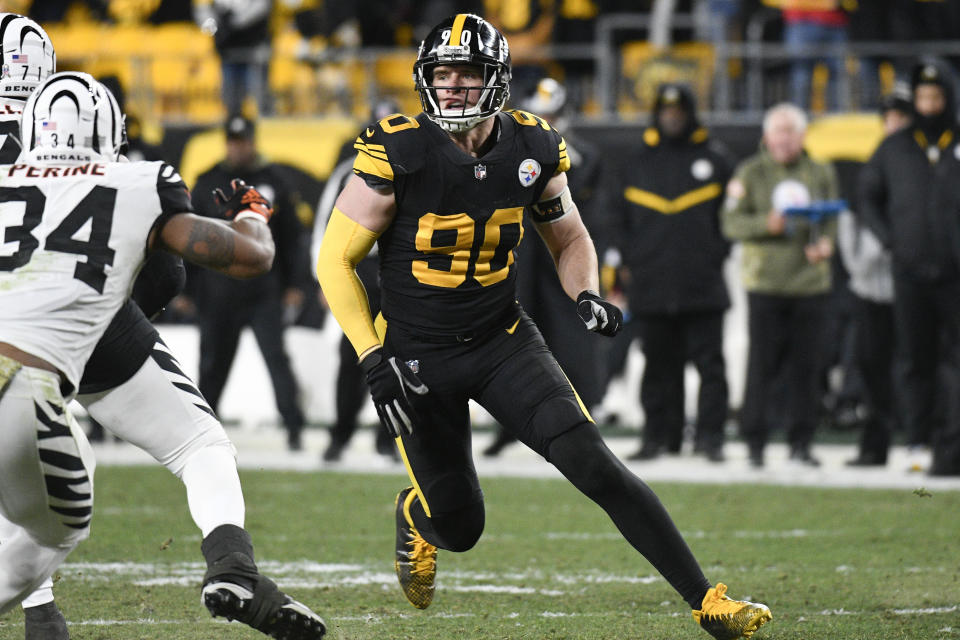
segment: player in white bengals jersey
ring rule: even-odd
[[[126,300],[136,274],[151,250],[164,249],[197,263],[237,277],[250,277],[268,270],[273,260],[273,243],[265,223],[273,211],[259,193],[237,181],[230,197],[223,196],[224,208],[235,214],[229,226],[193,216],[188,191],[172,166],[160,162],[118,163],[123,117],[111,93],[87,74],[64,73],[48,77],[26,103],[21,128],[24,152],[16,164],[0,166],[0,224],[5,242],[0,248],[0,421],[7,427],[9,446],[0,451],[0,511],[5,517],[0,555],[0,613],[6,611],[38,585],[87,534],[92,508],[92,459],[86,440],[65,405],[79,384],[83,367],[108,324]],[[210,562],[204,589],[205,604],[216,614],[239,619],[274,637],[321,638],[325,630],[322,620],[257,573],[248,534],[235,525],[215,540],[204,539],[204,555],[214,547],[225,553]]]
[[[284,603],[282,595],[273,594],[273,606],[262,610],[262,616],[236,615],[234,608],[255,592],[260,581],[260,602],[272,583],[255,572],[251,536],[244,530],[245,506],[236,466],[235,451],[222,426],[190,378],[186,376],[148,318],[155,316],[182,289],[185,276],[180,257],[159,250],[150,256],[135,280],[131,296],[114,316],[82,373],[77,398],[89,414],[114,434],[146,451],[185,483],[190,511],[204,538],[201,547],[209,568],[203,583],[203,601],[214,615],[235,617],[269,634],[280,633],[285,626],[297,626],[298,637],[317,638],[323,629],[305,613],[301,626],[294,621],[273,620],[273,615]],[[4,71],[0,81],[0,164],[13,163],[20,153],[19,126],[24,103],[37,84],[55,71],[55,52],[48,36],[38,24],[22,15],[0,13],[0,33]],[[53,599],[52,580],[48,579],[24,600],[26,640],[70,640],[66,622]],[[245,557],[242,582],[240,596],[223,599],[223,557]],[[0,513],[0,544],[3,539],[4,521]],[[295,618],[299,615],[287,610],[286,617]]]

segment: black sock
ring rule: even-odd
[[[577,488],[604,509],[630,544],[645,557],[693,609],[700,609],[703,598],[710,586],[698,563],[661,502],[651,489],[620,462],[606,446],[594,424],[585,423],[554,438],[549,447],[549,459]]]
[[[204,578],[205,584],[214,579],[231,581],[252,591],[260,574],[255,564],[253,547],[251,537],[247,531],[234,525],[221,525],[215,529],[202,541],[201,550],[207,562],[208,569]]]

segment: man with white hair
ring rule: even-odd
[[[748,444],[751,464],[761,468],[772,420],[772,399],[775,395],[774,379],[781,383],[786,411],[782,413],[792,461],[813,467],[820,464],[810,451],[818,416],[818,376],[822,351],[820,342],[826,317],[826,297],[831,287],[830,259],[833,253],[836,222],[815,223],[800,217],[786,218],[787,209],[802,208],[838,198],[838,183],[833,167],[812,160],[802,149],[807,120],[805,113],[795,105],[785,103],[774,106],[764,115],[762,149],[739,165],[727,187],[727,196],[722,215],[722,230],[729,239],[743,243],[742,280],[748,295],[749,354],[746,387],[740,418],[741,433]]]

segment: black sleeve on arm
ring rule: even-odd
[[[157,177],[156,190],[159,201],[161,213],[156,219],[148,236],[158,238],[166,224],[172,216],[182,213],[193,213],[194,209],[190,192],[175,167],[165,162],[161,162]],[[149,317],[151,313],[145,313]]]
[[[177,171],[171,164],[163,163],[158,173],[157,188],[162,214],[167,215],[174,213],[194,212],[190,192]]]
[[[177,295],[183,290],[186,282],[186,271],[181,258],[165,251],[156,251],[148,258],[135,281],[131,297],[148,318],[154,318]]]

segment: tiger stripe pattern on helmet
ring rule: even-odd
[[[0,66],[0,98],[12,98],[25,101],[37,86],[56,71],[56,55],[51,39],[40,25],[31,19],[15,13],[0,13],[0,46],[2,46],[2,66]]]
[[[124,117],[114,96],[106,87],[88,74],[80,72],[60,72],[50,76],[33,92],[25,105],[21,123],[21,138],[25,151],[44,160],[92,160],[117,161],[124,141]]]

